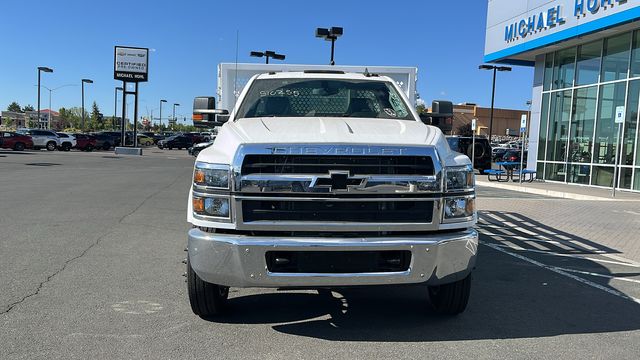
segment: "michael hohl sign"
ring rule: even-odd
[[[148,81],[148,58],[149,48],[140,48],[120,46],[115,46],[114,53],[114,79],[129,82],[144,82]]]

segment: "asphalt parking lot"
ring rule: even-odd
[[[481,241],[468,311],[453,319],[437,315],[429,308],[424,287],[338,289],[334,291],[288,291],[253,289],[231,289],[230,313],[212,322],[198,318],[190,310],[184,283],[187,197],[194,158],[181,151],[147,150],[144,157],[115,156],[112,152],[77,153],[0,151],[0,350],[0,359],[65,358],[193,358],[264,359],[289,358],[312,359],[339,358],[598,358],[637,359],[640,349],[640,262],[638,247],[640,228],[637,203],[571,201],[485,188],[478,189]]]

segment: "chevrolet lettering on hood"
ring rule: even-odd
[[[404,155],[407,150],[406,148],[396,147],[364,146],[285,146],[281,147],[268,147],[272,154],[281,155]]]

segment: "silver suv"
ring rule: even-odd
[[[30,136],[33,142],[33,147],[35,150],[45,148],[49,151],[53,151],[57,149],[60,145],[60,139],[56,133],[52,131],[39,129],[23,129],[16,132]]]

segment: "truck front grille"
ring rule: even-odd
[[[295,221],[318,222],[329,222],[338,223],[342,222],[365,223],[431,223],[433,214],[434,201],[385,201],[381,200],[371,201],[328,201],[282,200],[254,200],[244,199],[242,203],[242,214],[244,222],[267,221]]]
[[[241,171],[242,175],[259,174],[327,174],[331,171],[349,171],[351,175],[435,175],[434,162],[430,156],[370,156],[314,155],[289,155],[257,154],[255,155],[245,155]]]

